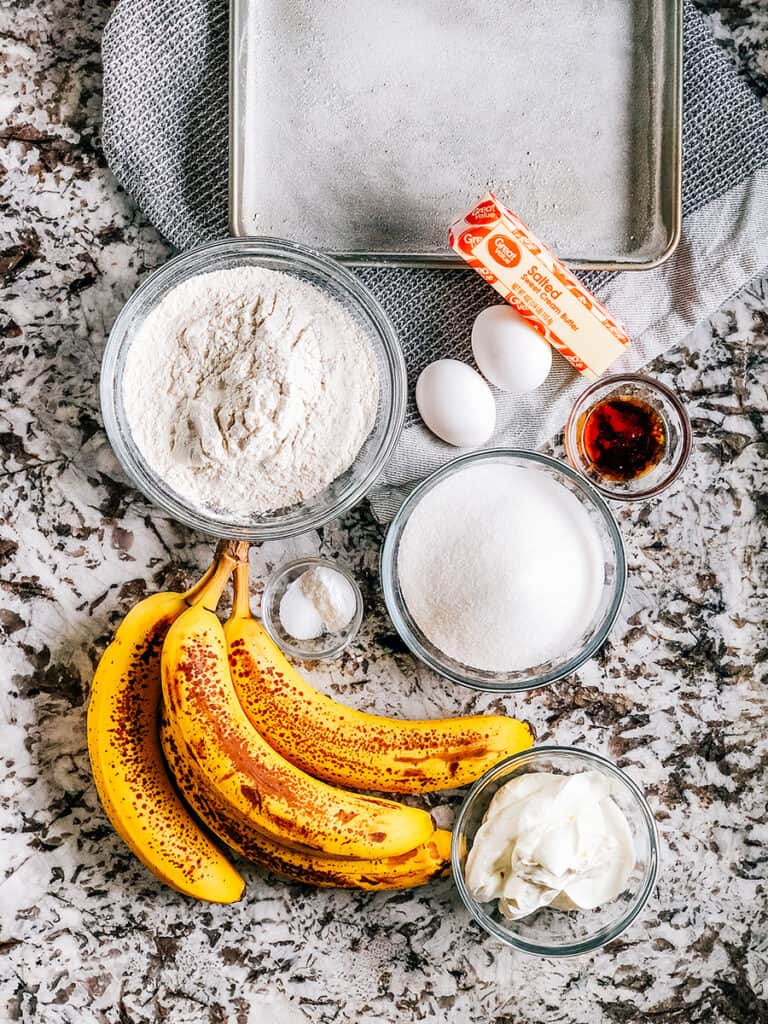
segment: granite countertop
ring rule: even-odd
[[[2,269],[0,619],[3,652],[0,909],[0,1019],[33,1022],[351,1022],[369,1024],[398,1021],[515,1023],[768,1022],[767,789],[765,454],[768,277],[754,282],[652,370],[684,397],[694,423],[695,449],[685,477],[661,499],[618,509],[630,559],[630,589],[623,615],[606,649],[573,678],[527,697],[504,700],[457,690],[423,670],[394,638],[378,592],[377,553],[382,533],[364,505],[319,535],[264,545],[253,555],[255,576],[299,551],[343,554],[362,580],[369,613],[358,641],[339,663],[312,672],[317,683],[354,706],[413,716],[504,707],[534,720],[542,740],[581,744],[610,755],[646,789],[663,838],[660,882],[642,920],[604,951],[576,961],[544,962],[516,955],[485,937],[462,910],[450,880],[405,895],[321,892],[248,872],[245,902],[231,908],[195,905],[153,880],[116,836],[99,806],[86,755],[84,715],[92,669],[120,618],[146,592],[182,585],[206,564],[212,544],[159,515],[123,478],[101,428],[96,382],[106,331],[144,273],[166,260],[169,249],[111,177],[99,148],[100,34],[111,5],[95,0],[0,4],[2,33]],[[704,4],[719,35],[760,91],[766,92],[768,10],[744,1]],[[445,819],[451,810],[437,794],[430,802]]]

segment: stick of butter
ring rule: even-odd
[[[605,308],[528,228],[517,216],[505,207],[489,192],[466,214],[453,223],[449,230],[449,241],[452,248],[490,284],[559,352],[580,372],[593,380],[608,368],[624,351],[630,339]]]

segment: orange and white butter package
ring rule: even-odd
[[[449,229],[449,241],[452,248],[489,283],[559,352],[584,376],[594,379],[607,369],[624,351],[630,339],[605,308],[546,246],[537,239],[517,216],[502,205],[492,193],[487,193],[469,212],[457,220]]]

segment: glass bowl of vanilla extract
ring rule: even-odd
[[[603,496],[616,500],[638,500],[652,497],[669,487],[683,471],[691,450],[691,428],[689,418],[680,400],[668,387],[646,376],[629,374],[602,378],[583,392],[574,405],[565,428],[565,447],[569,461]]]

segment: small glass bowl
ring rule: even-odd
[[[511,692],[535,689],[549,684],[570,674],[595,655],[606,639],[619,613],[626,589],[627,566],[623,541],[613,513],[593,487],[567,465],[532,451],[517,449],[491,449],[458,457],[440,468],[412,491],[398,511],[389,528],[381,551],[380,568],[382,587],[388,612],[395,628],[412,653],[439,674],[457,683],[482,691]],[[523,670],[494,672],[468,666],[448,656],[431,642],[410,614],[399,583],[398,554],[403,532],[412,512],[427,493],[447,477],[479,462],[493,462],[534,469],[555,479],[577,497],[591,518],[600,536],[604,558],[604,575],[601,601],[591,623],[577,643],[557,658]]]
[[[453,829],[451,857],[453,877],[461,898],[471,915],[488,934],[522,952],[548,957],[567,957],[589,953],[614,940],[632,924],[644,908],[653,890],[658,872],[659,842],[655,820],[643,793],[632,779],[609,760],[598,754],[572,747],[542,746],[514,755],[497,764],[475,783],[462,804]],[[564,911],[542,908],[517,921],[509,921],[499,913],[496,901],[480,904],[469,894],[464,877],[465,863],[474,838],[495,792],[508,781],[530,772],[552,772],[558,774],[574,774],[587,770],[598,771],[610,781],[612,797],[627,819],[634,841],[636,862],[625,889],[615,900],[593,910]]]
[[[291,537],[316,528],[344,513],[363,498],[394,450],[404,420],[407,385],[405,364],[396,333],[384,310],[356,275],[331,258],[298,244],[278,239],[254,237],[221,240],[201,245],[173,258],[149,276],[131,296],[112,327],[103,357],[100,385],[101,407],[106,431],[119,462],[138,488],[168,515],[190,527],[218,537],[256,541]],[[379,372],[379,399],[374,426],[351,466],[320,494],[304,502],[262,515],[238,516],[194,505],[157,476],[133,441],[127,419],[122,390],[123,371],[128,350],[143,321],[174,287],[190,278],[209,272],[246,266],[273,269],[307,281],[341,304],[357,321],[367,334]]]
[[[318,557],[306,557],[281,565],[268,579],[262,596],[261,613],[263,625],[274,642],[287,654],[302,660],[322,660],[334,658],[352,641],[359,631],[363,616],[364,605],[361,591],[350,571],[338,563]],[[315,639],[298,640],[290,636],[283,628],[279,614],[280,602],[288,587],[306,571],[316,567],[326,567],[342,575],[350,584],[354,592],[356,605],[353,618],[343,630],[337,633],[325,633]]]
[[[683,470],[691,451],[691,430],[690,421],[684,406],[671,390],[657,381],[642,375],[628,374],[601,378],[582,393],[574,404],[565,427],[564,442],[569,461],[599,492],[608,498],[631,501],[652,497],[670,486]],[[666,440],[664,452],[658,464],[642,476],[625,482],[611,480],[602,476],[586,455],[583,445],[583,431],[590,411],[599,403],[608,399],[628,396],[640,399],[656,410],[663,422]]]

